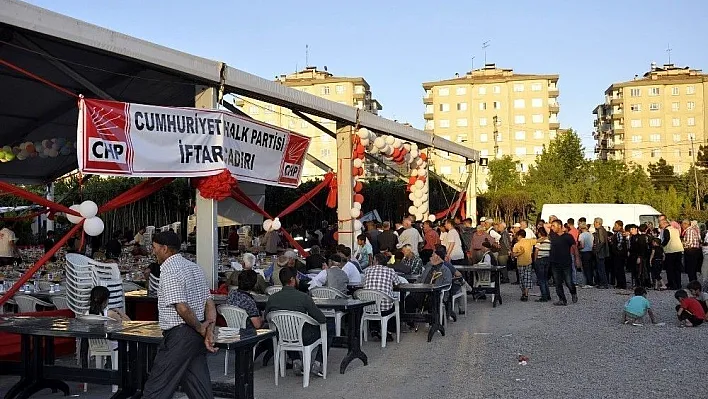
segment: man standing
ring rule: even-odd
[[[500,266],[507,266],[512,248],[512,240],[511,236],[507,230],[507,225],[503,222],[499,222],[497,226],[497,231],[500,236],[499,241],[499,249],[497,255],[497,264]],[[501,283],[509,283],[509,275],[508,268],[506,268],[501,271]]]
[[[175,232],[162,232],[153,236],[153,253],[161,267],[161,276],[158,294],[159,325],[163,333],[163,339],[154,360],[154,364],[144,388],[142,397],[146,399],[161,398],[171,398],[179,385],[190,399],[199,398],[213,398],[211,382],[206,356],[207,352],[216,352],[214,345],[213,329],[216,318],[216,309],[210,294],[204,273],[198,265],[185,259],[178,253],[181,241]]]
[[[700,235],[700,231],[697,225],[691,225],[690,220],[682,220],[682,227],[684,231],[683,237],[685,271],[689,282],[692,281],[697,280],[697,272],[699,271],[702,260],[701,242]]]
[[[559,306],[567,306],[567,301],[562,283],[565,283],[571,294],[573,303],[577,303],[577,292],[572,280],[571,269],[572,265],[571,250],[575,243],[573,237],[564,232],[562,221],[555,219],[551,224],[552,233],[549,236],[551,243],[549,259],[556,287],[556,292],[559,298],[559,300],[553,304]]]
[[[612,274],[616,283],[615,287],[621,289],[627,289],[626,276],[626,271],[625,267],[628,255],[628,241],[624,234],[624,224],[622,220],[617,220],[613,227],[614,234],[611,246],[613,262]]]
[[[228,241],[228,251],[235,252],[239,250],[239,240],[240,238],[238,234],[237,230],[235,226],[231,226],[229,230]]]
[[[380,251],[378,241],[378,236],[380,235],[380,231],[376,227],[375,222],[371,221],[366,223],[367,229],[365,233],[372,247],[373,255],[377,255]]]
[[[481,257],[484,252],[483,243],[486,241],[491,243],[489,244],[494,244],[495,240],[485,231],[485,227],[482,225],[477,225],[476,231],[473,235],[469,247],[471,248],[472,260],[472,265],[481,262]]]
[[[609,257],[609,250],[608,235],[603,225],[603,220],[600,218],[594,218],[594,225],[595,231],[593,234],[593,253],[595,260],[595,265],[598,275],[597,288],[604,289],[609,288],[606,278],[605,265],[605,259]]]
[[[418,253],[419,244],[423,241],[423,239],[418,231],[412,226],[412,222],[410,218],[403,218],[403,226],[404,230],[400,234],[398,240],[398,248],[401,248],[406,245],[410,245],[412,251],[417,255]]]
[[[445,223],[446,228],[448,231],[445,240],[442,244],[446,249],[446,256],[444,260],[451,263],[453,265],[464,265],[465,263],[464,253],[460,236],[458,232],[453,224],[453,220],[448,219]]]
[[[664,264],[668,281],[667,288],[670,290],[676,290],[681,288],[681,258],[684,250],[678,229],[672,226],[668,220],[664,218],[659,222],[659,226],[662,230],[660,238],[662,246],[664,247],[665,259]]]
[[[532,228],[528,225],[528,221],[526,220],[521,220],[520,222],[520,226],[526,233],[526,238],[529,239],[535,239],[537,238],[535,233]]]
[[[581,288],[592,288],[594,285],[594,270],[592,266],[593,258],[593,243],[594,239],[592,234],[588,230],[588,226],[582,223],[579,227],[580,232],[578,243],[583,271],[586,280],[585,285]],[[599,276],[597,280],[599,285]]]
[[[16,243],[17,239],[15,233],[11,229],[7,227],[3,227],[0,231],[0,265],[10,265],[14,263],[17,254]]]
[[[377,239],[380,252],[393,252],[396,250],[398,242],[398,237],[391,229],[390,222],[387,221],[382,224],[383,231],[378,235]]]

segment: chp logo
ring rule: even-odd
[[[84,153],[87,170],[104,171],[129,174],[132,152],[130,148],[127,130],[127,104],[118,102],[95,100],[85,100],[84,113]]]
[[[279,181],[282,183],[297,184],[299,181],[304,161],[310,142],[309,138],[290,133],[288,144],[284,152]]]

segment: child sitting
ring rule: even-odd
[[[677,316],[680,322],[680,327],[689,327],[698,326],[703,323],[705,316],[705,312],[699,301],[693,297],[689,297],[686,291],[680,288],[675,294],[675,298],[679,301],[679,305],[676,306]]]
[[[699,281],[695,280],[688,283],[687,288],[689,292],[691,297],[695,298],[701,305],[706,315],[704,318],[704,320],[708,319],[708,294],[702,291],[702,287]]]
[[[655,317],[651,308],[651,304],[646,298],[647,290],[643,287],[639,286],[634,288],[634,296],[628,300],[624,306],[624,324],[628,324],[630,321],[635,326],[641,326],[642,319],[647,314],[648,314],[653,324],[656,324]]]

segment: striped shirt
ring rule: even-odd
[[[175,305],[179,303],[186,303],[194,313],[197,320],[201,321],[205,320],[205,309],[206,303],[211,297],[204,273],[198,265],[184,258],[179,254],[175,254],[165,260],[160,267],[161,273],[158,295],[159,326],[164,331],[185,323],[177,311]]]
[[[534,246],[537,252],[537,258],[546,258],[550,255],[550,251],[551,245],[550,240],[546,239],[540,240],[536,242],[535,246]]]

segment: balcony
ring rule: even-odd
[[[613,133],[617,135],[623,135],[624,133],[624,125],[620,125],[618,126],[614,126],[613,129]]]
[[[549,85],[548,88],[548,93],[549,97],[554,98],[559,96],[559,90],[557,86],[555,85]]]
[[[612,111],[611,118],[617,120],[622,118],[623,116],[623,109],[621,108],[619,108]]]
[[[425,112],[424,115],[424,119],[427,120],[433,120],[434,116],[434,113],[432,112]]]
[[[557,103],[549,103],[549,111],[551,112],[558,113],[560,109],[559,108],[559,104]]]
[[[560,123],[556,121],[554,122],[549,122],[549,129],[552,130],[558,130],[560,127]]]
[[[423,98],[423,103],[427,105],[428,104],[433,104],[433,96],[429,94],[425,94]]]
[[[623,98],[621,97],[611,97],[610,100],[610,105],[622,105],[623,103]]]

